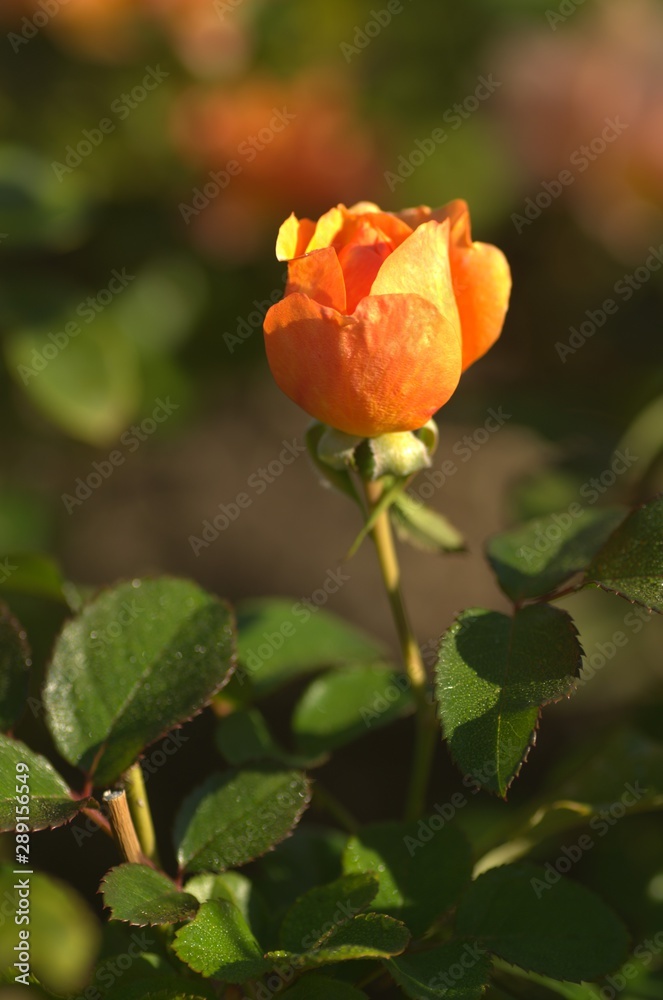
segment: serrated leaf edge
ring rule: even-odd
[[[227,871],[244,866],[269,853],[274,850],[276,846],[292,836],[300,821],[303,814],[310,804],[312,797],[312,780],[301,771],[304,777],[305,793],[302,803],[295,816],[291,827],[286,834],[278,839],[265,850],[232,867],[215,870],[202,869],[191,872],[186,864],[182,864],[179,857],[179,849],[177,852],[178,870],[180,874],[188,873],[192,875],[208,872],[212,874],[222,874]],[[218,775],[211,775],[199,788],[203,787],[214,778],[218,778]],[[237,768],[238,774],[241,769]]]
[[[212,594],[195,581],[187,577],[181,577],[170,574],[161,574],[157,576],[148,575],[140,578],[141,582],[153,582],[170,581],[188,583],[204,593],[228,612],[232,635],[228,669],[221,681],[202,703],[194,707],[191,714],[162,730],[143,747],[136,760],[142,759],[146,751],[169,733],[181,728],[200,714],[210,704],[212,700],[228,683],[238,666],[238,638],[237,618],[234,607],[224,598]],[[47,664],[43,692],[44,696],[49,683],[48,675],[53,659],[53,654],[66,627],[77,619],[82,617],[87,609],[104,594],[123,586],[132,584],[133,578],[119,580],[110,585],[99,588],[84,601],[80,609],[65,620],[54,641],[50,657]],[[94,778],[110,740],[106,739],[98,748],[90,768],[86,770],[77,763],[64,758],[68,763],[77,768],[89,781]],[[45,705],[45,719],[48,730],[52,735],[50,711]],[[110,784],[132,765],[128,765],[114,778],[108,778],[99,784],[105,786]],[[116,714],[113,725],[120,715]],[[122,710],[127,706],[125,701]]]
[[[181,922],[188,922],[186,917],[182,917],[182,921],[178,920],[172,921],[148,921],[141,922],[122,917],[114,916],[113,907],[104,901],[104,908],[110,910],[112,915],[111,919],[134,926],[144,927],[145,926],[163,926],[175,924]],[[102,896],[105,901],[104,892],[104,887],[107,881],[107,876],[113,872],[131,865],[135,867],[147,867],[144,865],[132,862],[124,862],[120,864],[113,866],[106,872],[101,881],[97,890],[97,894]],[[193,895],[183,890],[164,872],[160,869],[154,869],[171,883],[174,891],[184,896],[189,896],[196,905],[191,907],[191,911],[194,916],[201,904]]]
[[[503,790],[493,788],[480,782],[471,774],[463,774],[465,778],[472,778],[477,785],[490,794],[507,802],[509,791],[521,772],[529,757],[531,750],[535,745],[544,708],[570,698],[578,690],[582,667],[582,659],[586,655],[579,639],[580,634],[574,621],[565,609],[554,608],[554,610],[565,616],[572,636],[578,640],[579,662],[578,672],[565,692],[556,697],[547,698],[539,704],[537,715],[521,760],[512,773],[507,779]],[[446,637],[450,635],[455,627],[459,625],[459,619],[461,615],[475,611],[490,610],[479,608],[470,608],[458,613],[438,641],[436,651],[436,662],[439,661],[443,643]],[[440,700],[436,695],[437,707],[437,716],[445,742],[451,757],[459,771],[463,772],[463,768],[458,760],[445,731],[445,727],[440,710]],[[512,616],[504,615],[504,612],[494,612],[512,620],[521,608],[517,608]]]

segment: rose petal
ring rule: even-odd
[[[308,219],[298,220],[294,213],[280,226],[276,244],[276,259],[287,261],[299,256],[304,253],[315,229],[315,223]]]
[[[351,206],[347,211],[353,215],[362,215],[367,214],[380,213],[381,210],[377,204],[369,201],[360,201]]]
[[[508,307],[511,288],[511,277],[509,265],[503,253],[493,245],[475,242],[467,251],[459,251],[453,265],[454,282],[463,332],[463,371],[488,351],[500,336]]]
[[[364,437],[419,428],[450,398],[458,383],[461,367],[461,347],[455,323],[420,295],[383,295],[364,298],[353,316],[346,317],[296,292],[270,308],[265,319],[265,340],[268,359],[275,380],[284,393],[313,417],[346,433]]]
[[[350,244],[344,247],[339,254],[339,261],[343,271],[345,283],[346,303],[346,313],[352,314],[361,300],[370,294],[371,287],[383,262],[390,253],[390,247],[384,243],[377,243],[372,246]]]
[[[462,370],[488,350],[501,331],[511,288],[509,266],[497,247],[472,241],[467,203],[456,200],[435,210],[423,205],[396,214],[384,212],[371,202],[360,202],[349,209],[339,204],[315,222],[290,217],[282,226],[277,244],[278,257],[289,260],[289,275],[285,298],[268,311],[264,324],[267,356],[279,388],[312,416],[348,434],[364,437],[420,428],[454,392]]]
[[[398,217],[416,228],[416,232],[432,221],[449,223],[449,251],[453,287],[460,317],[463,345],[463,371],[484,355],[500,336],[508,306],[511,287],[511,279],[509,265],[501,251],[492,245],[472,241],[469,208],[464,199],[456,199],[435,210],[422,206],[397,213]]]
[[[346,291],[347,313],[352,314],[360,300],[369,294],[374,280],[383,262],[393,249],[389,241],[380,230],[375,228],[362,216],[362,220],[354,220],[351,227],[351,241],[342,246],[338,253],[338,258],[343,272]]]
[[[452,244],[469,248],[472,244],[469,207],[465,199],[455,199],[432,212],[432,217],[438,221],[449,220],[450,224],[450,240]]]
[[[472,241],[468,204],[461,200],[457,200],[444,207],[451,224],[450,248],[452,279],[461,321],[463,345],[463,371],[485,354],[500,336],[508,307],[511,288],[511,277],[509,265],[503,253],[493,245]]]
[[[361,212],[357,217],[357,224],[368,224],[379,232],[383,237],[389,241],[394,249],[412,234],[412,227],[392,213],[384,212],[375,206],[375,210]],[[363,207],[362,203],[354,208]]]
[[[412,228],[393,213],[384,212],[370,202],[361,202],[349,209],[344,205],[339,205],[323,215],[317,222],[307,244],[299,253],[308,252],[328,246],[333,246],[338,250],[349,243],[354,242],[358,231],[368,226],[379,232],[381,238],[388,240],[394,248],[400,245],[412,232]]]
[[[347,217],[347,209],[343,204],[331,209],[321,217],[315,225],[315,229],[306,248],[307,252],[323,248],[332,246],[336,237],[342,230]]]
[[[323,305],[332,307],[342,313],[346,313],[346,292],[343,273],[336,250],[329,247],[312,252],[289,261],[288,268],[288,279],[285,291],[287,295],[291,293],[300,292]]]
[[[460,341],[460,321],[452,281],[451,267],[449,257],[449,222],[430,221],[418,227],[384,262],[371,289],[371,296],[397,293],[416,294],[430,301],[454,328]]]
[[[406,209],[394,214],[398,219],[406,224],[413,230],[425,222],[430,221],[433,217],[433,210],[427,206],[419,206]]]
[[[456,199],[437,209],[433,209],[428,206],[422,205],[416,207],[405,209],[395,214],[397,218],[415,229],[426,222],[433,221],[441,222],[449,218],[451,225],[462,211],[468,211],[467,203],[461,199]]]

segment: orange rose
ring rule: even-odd
[[[284,393],[317,420],[352,435],[367,437],[421,428],[454,392],[462,372],[489,349],[501,333],[511,288],[510,271],[504,255],[495,246],[472,242],[467,203],[457,200],[438,210],[421,207],[394,213],[384,212],[371,202],[333,208],[316,222],[291,216],[280,228],[276,249],[278,259],[288,261],[288,279],[284,298],[269,309],[264,324],[267,357],[275,380]]]

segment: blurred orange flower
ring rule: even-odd
[[[0,7],[0,23],[11,23],[18,34],[13,46],[16,52],[44,26],[63,47],[92,60],[109,63],[131,61],[150,49],[160,33],[166,36],[170,47],[185,67],[195,76],[205,78],[229,77],[245,70],[251,57],[253,21],[266,0],[43,0],[35,6],[34,0],[2,0]]]
[[[547,12],[545,27],[516,35],[500,44],[496,74],[503,83],[499,98],[507,141],[513,150],[513,162],[528,188],[553,180],[565,169],[573,176],[562,196],[585,228],[621,258],[638,258],[648,241],[659,238],[663,217],[663,10],[658,0],[600,0],[583,10],[557,5]],[[603,150],[600,138],[608,121],[619,120],[623,133]]]
[[[264,324],[267,357],[275,380],[284,393],[317,420],[350,434],[365,437],[421,428],[455,391],[462,372],[489,349],[501,333],[512,285],[508,263],[498,247],[471,241],[469,211],[465,201],[457,200],[435,211],[425,206],[391,214],[370,203],[334,207],[315,222],[290,216],[280,228],[276,249],[278,259],[289,261],[285,298],[269,309]]]
[[[161,26],[177,56],[190,73],[200,78],[231,77],[245,70],[249,63],[253,46],[252,30],[253,22],[265,0],[173,0],[142,0],[143,5]]]
[[[141,4],[134,0],[70,0],[69,4],[63,4],[47,26],[65,46],[91,59],[112,63],[137,56],[141,47],[141,34],[146,25]]]
[[[375,140],[355,112],[355,96],[349,85],[317,73],[303,73],[290,81],[256,77],[231,88],[195,87],[184,93],[175,108],[171,125],[174,141],[181,154],[199,170],[224,171],[231,160],[238,162],[240,170],[229,185],[203,209],[191,223],[194,238],[199,247],[214,254],[227,255],[235,261],[261,255],[270,230],[296,200],[307,212],[318,213],[330,203],[355,201],[365,190],[377,187],[383,181]],[[274,134],[271,141],[264,142],[260,139],[277,109],[288,113],[288,126]]]

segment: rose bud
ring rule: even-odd
[[[288,277],[284,298],[269,309],[264,322],[266,351],[272,374],[282,391],[315,419],[354,436],[369,437],[421,428],[455,391],[462,372],[492,346],[502,330],[511,287],[509,265],[497,247],[471,241],[469,211],[464,201],[457,200],[436,211],[424,206],[391,214],[370,203],[334,207],[316,222],[291,215],[280,228],[276,249],[278,259],[288,261]]]

